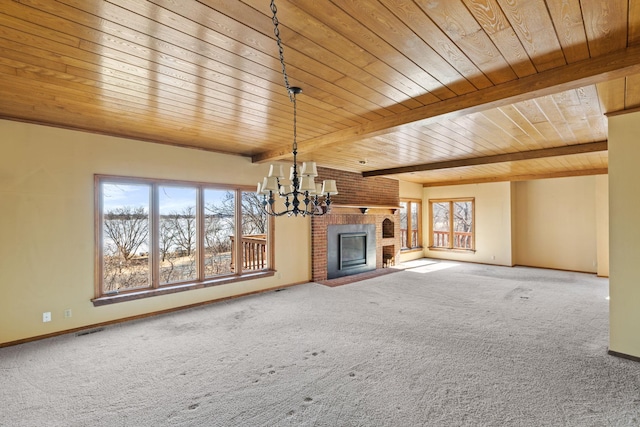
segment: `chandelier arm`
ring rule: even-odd
[[[269,194],[269,198],[268,200],[269,204],[268,204],[270,213],[274,213],[275,212],[273,208],[274,202],[275,204],[275,198],[274,200],[273,194],[271,191]]]
[[[270,216],[276,217],[281,216],[288,212],[285,211],[280,213],[276,212],[273,208],[273,204],[275,203],[275,199],[273,197],[272,192],[270,192],[270,196],[268,202],[265,194],[265,201],[263,201],[264,211],[264,212]]]

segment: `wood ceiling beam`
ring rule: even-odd
[[[362,173],[363,177],[368,177],[399,174],[404,173],[427,171],[433,170],[482,165],[507,162],[527,160],[568,155],[581,154],[608,150],[608,141],[597,142],[571,145],[504,154],[488,156],[422,164],[401,167],[382,169],[367,171]]]
[[[471,184],[502,182],[510,181],[511,182],[537,180],[537,179],[558,178],[580,176],[599,175],[608,174],[608,168],[593,168],[595,169],[574,170],[560,171],[541,174],[508,175],[457,180],[441,181],[421,184],[424,187],[432,187],[458,185]]]
[[[499,107],[564,91],[640,73],[640,44],[608,54],[573,63],[508,82],[420,107],[412,110],[306,140],[298,142],[298,151],[309,152],[325,148],[333,144],[349,142],[390,133],[404,125],[420,121],[424,124],[445,117],[455,117]],[[255,163],[284,158],[291,155],[291,145],[253,155],[251,160]]]

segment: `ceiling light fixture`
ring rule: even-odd
[[[322,184],[316,184],[315,179],[318,175],[315,162],[303,162],[301,170],[298,172],[297,157],[297,109],[296,96],[302,92],[302,88],[290,86],[285,66],[283,48],[278,26],[279,22],[277,18],[277,8],[274,0],[271,0],[271,8],[273,15],[274,33],[276,37],[286,90],[294,107],[293,134],[293,144],[292,148],[293,164],[290,168],[289,183],[284,183],[283,166],[278,164],[271,164],[268,176],[263,179],[262,183],[258,183],[257,193],[263,196],[262,204],[265,212],[272,216],[318,216],[330,212],[331,196],[338,193],[335,180],[324,180]],[[275,194],[283,199],[284,209],[278,211],[274,206],[276,202]]]

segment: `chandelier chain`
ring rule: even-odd
[[[303,91],[300,87],[292,87],[289,82],[284,59],[284,50],[280,32],[275,0],[271,0],[272,21],[279,51],[279,57],[286,90],[294,108],[293,115],[293,164],[290,170],[290,184],[281,183],[285,176],[281,165],[271,164],[268,176],[263,179],[262,183],[258,183],[257,193],[263,196],[262,205],[265,213],[271,216],[315,216],[324,215],[329,212],[331,203],[331,196],[338,193],[336,187],[335,180],[323,180],[322,185],[315,183],[314,178],[318,176],[315,162],[303,162],[301,169],[298,169],[297,160],[297,95]],[[276,195],[283,199],[284,211],[276,210]]]
[[[290,84],[289,82],[284,59],[284,50],[281,39],[280,34],[279,25],[279,21],[277,17],[277,8],[275,2],[275,0],[271,0],[270,8],[273,14],[272,20],[274,27],[274,34],[275,34],[279,52],[279,55],[285,86],[291,102],[294,102],[295,106],[295,97],[291,90]]]
[[[290,96],[294,97],[293,98],[294,111],[293,120],[293,149],[294,157],[297,153],[297,107],[296,96],[295,92],[289,91]]]

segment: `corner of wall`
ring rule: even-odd
[[[597,265],[597,275],[600,277],[609,277],[609,186],[608,175],[598,175],[596,178],[596,204],[595,208],[596,214],[596,219]]]
[[[511,223],[511,256],[510,265],[512,266],[516,265],[517,255],[516,235],[517,219],[517,201],[516,182],[510,182],[510,207],[511,217],[510,215]]]

